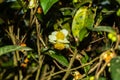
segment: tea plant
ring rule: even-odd
[[[119,65],[120,61],[119,53],[120,49],[120,36],[119,32],[120,26],[120,1],[118,0],[60,0],[0,0],[0,80],[119,80],[120,69]]]

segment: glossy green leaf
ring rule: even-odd
[[[66,58],[61,54],[55,52],[51,50],[49,50],[49,54],[48,55],[55,59],[57,61],[64,66],[68,67],[69,64]]]
[[[59,0],[40,0],[40,3],[42,7],[44,13],[45,15],[48,11],[53,5],[54,4]]]
[[[87,7],[83,7],[79,8],[74,17],[72,24],[72,31],[73,35],[75,38],[79,38],[81,42],[84,38],[85,36],[86,38],[87,29],[92,29],[93,27],[95,14],[92,12],[92,10]]]
[[[117,57],[112,59],[110,63],[110,70],[112,78],[112,80],[119,80],[120,78],[120,56]]]
[[[92,31],[101,31],[114,33],[115,31],[112,27],[108,26],[98,26],[94,28],[93,27]]]
[[[6,46],[0,47],[0,56],[4,54],[18,50],[20,51],[21,50],[29,51],[32,50],[31,48],[27,47],[20,46],[14,45],[8,45]]]

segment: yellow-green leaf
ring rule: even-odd
[[[72,26],[72,32],[74,37],[79,39],[81,41],[87,36],[84,34],[83,36],[79,36],[82,35],[82,33],[85,33],[88,34],[87,29],[92,29],[93,27],[95,14],[94,11],[91,11],[93,10],[87,7],[83,7],[79,8],[75,15],[73,19]],[[84,32],[83,30],[84,27]]]

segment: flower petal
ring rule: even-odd
[[[56,39],[56,36],[52,35],[49,35],[49,42],[54,43],[55,43]]]
[[[69,43],[69,42],[66,38],[63,40],[57,40],[57,42],[64,43]]]
[[[66,37],[68,35],[68,31],[65,29],[63,29],[59,31],[55,31],[50,34],[52,35],[49,35],[49,42],[54,43],[69,43],[69,42]],[[64,39],[62,35],[63,34],[64,35]],[[56,34],[61,33],[62,33],[58,35]],[[60,38],[61,35],[62,38]]]
[[[55,31],[53,32],[52,33],[51,35],[57,36],[55,35],[59,32]]]
[[[68,35],[68,31],[66,29],[62,29],[61,31],[66,37]]]

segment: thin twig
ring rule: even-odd
[[[54,59],[53,61],[60,70],[62,70],[64,69],[60,66],[59,65]]]
[[[55,67],[53,66],[49,76],[47,80],[51,80],[51,77],[53,76],[51,76],[55,69]]]
[[[6,30],[11,39],[12,42],[15,46],[16,44],[16,37],[14,33],[14,26],[13,25],[8,27],[8,31]],[[17,50],[13,56],[14,64],[14,66],[17,66],[18,64],[19,59],[20,61],[19,52]],[[20,80],[22,80],[23,76],[22,77],[22,72],[23,71],[19,70],[19,77],[18,76],[17,74],[14,78],[14,80],[18,80],[18,77],[19,79]],[[19,34],[17,36],[19,40]],[[19,33],[19,29],[18,32]]]
[[[115,44],[114,50],[118,49],[118,48],[120,41],[120,35],[117,35],[117,39],[116,46]]]
[[[95,70],[98,66],[100,64],[96,64],[87,74],[83,74],[80,78],[81,80],[83,78],[94,71],[95,71]]]
[[[105,63],[95,76],[95,80],[98,80],[101,73],[103,72],[106,67],[108,63]]]
[[[32,76],[33,76],[32,72],[33,73],[38,70],[39,67],[35,67],[35,68],[31,70],[31,74],[27,75],[26,76],[23,80],[27,80]]]
[[[46,80],[47,79],[46,76],[51,73],[49,72],[47,72],[47,71],[49,67],[47,64],[43,66],[45,67],[44,68],[41,73],[40,80]]]
[[[94,64],[92,63],[99,59],[99,57],[96,57],[96,58],[89,62],[80,66],[70,69],[70,71],[76,70],[89,65]],[[67,69],[64,69],[64,70],[53,73],[52,76],[59,75],[57,74],[63,73],[67,71]]]
[[[98,67],[99,63],[95,64],[95,66],[89,70],[88,74],[92,72]]]
[[[39,37],[38,37],[40,34],[40,29],[39,25],[40,25],[38,22],[37,17],[36,19],[36,26],[37,38],[37,44],[36,42],[37,46],[37,50],[39,57],[40,55],[39,60],[39,66],[40,66],[38,70],[37,71],[36,77],[35,80],[38,80],[39,79],[40,71],[43,63],[43,59],[44,61],[42,54],[41,56],[40,47]]]
[[[65,74],[62,79],[62,80],[66,80],[70,73],[70,70],[75,59],[77,54],[77,49],[75,49],[75,51],[72,58],[71,57],[70,63]]]
[[[101,66],[102,62],[101,58],[98,63],[98,67],[97,67],[95,75],[96,74],[97,74]]]
[[[90,44],[92,44],[104,39],[106,37],[101,37],[103,38],[100,38],[94,41],[90,42]]]

